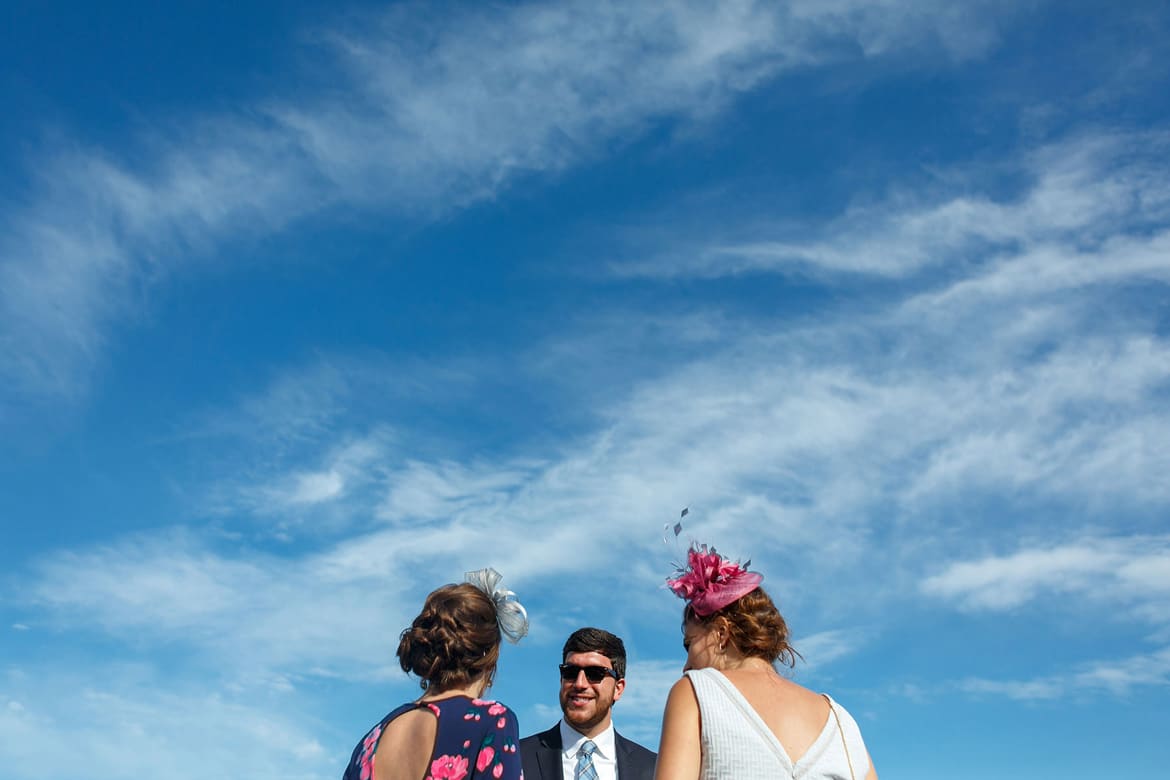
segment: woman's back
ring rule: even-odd
[[[514,713],[499,702],[459,695],[445,698],[408,703],[396,708],[370,730],[354,749],[343,780],[382,780],[406,777],[411,779],[465,777],[471,780],[516,780],[521,777],[518,726]]]
[[[824,697],[779,676],[770,669],[751,669],[723,669],[722,674],[734,686],[782,745],[789,756],[796,760],[803,756],[823,730],[831,714],[828,702]]]
[[[428,770],[434,757],[433,747],[437,741],[438,722],[432,711],[422,708],[407,710],[386,723],[376,746],[377,753],[371,764],[374,768],[372,780],[418,780],[431,775]],[[393,757],[393,760],[375,761],[378,756]]]
[[[687,675],[694,689],[700,712],[701,778],[754,777],[828,778],[846,780],[865,777],[869,767],[863,741],[855,722],[844,709],[830,700],[772,674],[771,678],[757,670],[729,670],[725,673],[708,668],[688,671]]]

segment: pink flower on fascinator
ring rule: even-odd
[[[747,570],[745,566],[720,556],[714,548],[692,544],[688,552],[687,568],[676,571],[677,577],[667,579],[667,585],[678,596],[689,602],[696,615],[704,617],[726,606],[759,586],[763,579],[762,575]]]

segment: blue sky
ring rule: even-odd
[[[494,693],[517,709],[524,734],[554,723],[559,645],[575,626],[601,624],[625,636],[631,655],[628,694],[615,711],[620,730],[654,746],[665,692],[681,670],[680,604],[662,585],[679,551],[662,544],[662,528],[689,505],[686,533],[753,562],[788,618],[804,661],[793,678],[839,699],[857,716],[883,778],[1100,777],[1165,767],[1170,644],[1170,84],[1163,53],[1170,17],[1163,3],[882,2],[457,4],[119,3],[114,8],[18,0],[0,10],[0,388],[0,761],[6,777],[336,778],[363,729],[418,689],[395,668],[395,639],[430,589],[486,564],[497,567],[531,610],[531,637],[504,651]]]

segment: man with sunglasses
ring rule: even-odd
[[[625,688],[626,653],[622,639],[599,628],[582,628],[570,635],[563,648],[559,699],[563,715],[562,720],[551,729],[522,739],[520,745],[523,772],[526,780],[652,780],[657,754],[619,735],[612,725],[611,708],[621,697]]]

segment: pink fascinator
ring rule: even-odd
[[[764,578],[761,574],[747,570],[750,561],[742,565],[737,561],[728,560],[719,555],[714,548],[692,543],[687,554],[687,567],[676,569],[676,577],[666,579],[668,587],[678,596],[689,602],[696,615],[705,617],[730,604],[758,587]]]

